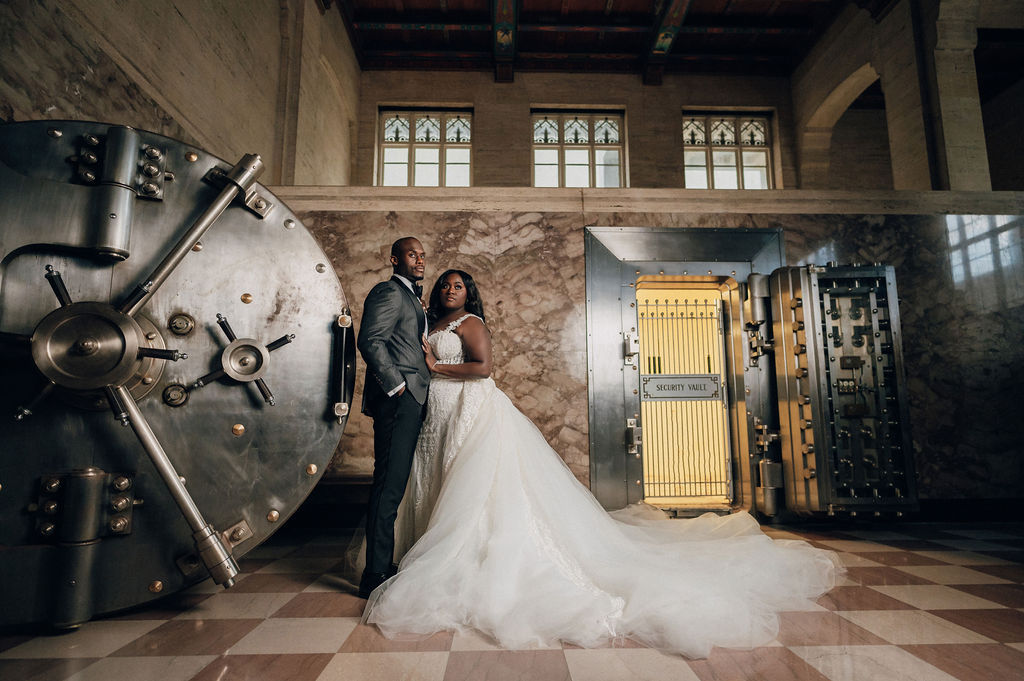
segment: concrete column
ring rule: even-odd
[[[936,46],[934,52],[935,77],[938,101],[940,143],[947,171],[948,189],[990,191],[991,183],[974,55],[977,39],[978,0],[941,0],[936,27]]]

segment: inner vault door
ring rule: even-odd
[[[640,277],[636,284],[636,308],[638,345],[640,414],[643,427],[643,496],[648,503],[669,507],[726,505],[732,501],[732,469],[730,463],[729,427],[722,298],[719,289],[694,288],[676,277]]]

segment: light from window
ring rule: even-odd
[[[683,148],[683,187],[694,189],[771,189],[770,157],[767,119],[762,117],[746,117],[733,115],[700,113],[684,115],[682,124]]]
[[[1016,216],[984,215],[946,215],[946,222],[951,274],[954,286],[964,291],[970,301],[985,309],[1009,308],[1024,304],[1024,239],[1022,235],[1024,220]]]
[[[464,111],[391,111],[381,111],[382,128],[379,157],[381,161],[378,182],[383,186],[471,186],[471,143],[472,113]],[[414,137],[410,141],[410,130]]]
[[[622,114],[553,112],[535,113],[533,120],[533,186],[539,187],[621,187],[624,183],[623,163],[624,159],[621,136]]]

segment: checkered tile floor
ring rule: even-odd
[[[826,525],[765,528],[774,538],[801,538],[838,552],[849,571],[841,583],[808,611],[782,613],[779,639],[772,645],[750,651],[717,650],[706,660],[690,660],[657,652],[627,641],[606,649],[583,650],[573,647],[519,651],[500,650],[479,637],[441,633],[425,640],[392,642],[358,621],[363,605],[333,573],[349,541],[346,535],[285,529],[241,560],[242,576],[227,592],[208,582],[125,615],[90,622],[70,634],[47,636],[0,634],[0,680],[107,681],[118,678],[167,681],[208,680],[369,681],[406,679],[428,681],[605,681],[655,680],[706,681],[998,681],[1024,678],[1024,524],[900,524],[851,528]]]

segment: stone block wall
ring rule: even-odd
[[[62,119],[93,120],[151,130],[196,145],[232,163],[246,153],[260,153],[268,170],[262,179],[265,183],[348,183],[359,94],[358,66],[337,10],[321,14],[314,0],[255,0],[249,3],[139,2],[132,0],[13,0],[0,6],[0,120]]]

